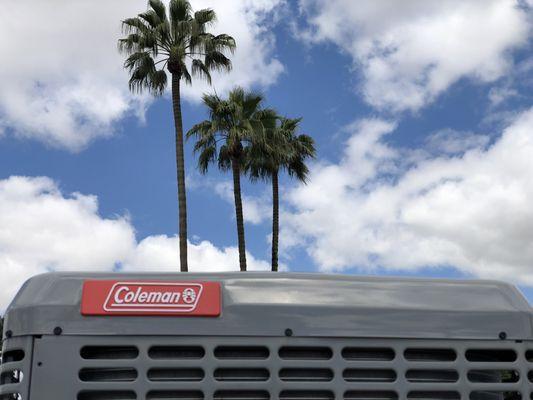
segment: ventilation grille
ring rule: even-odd
[[[30,357],[30,338],[23,339],[17,338],[5,340],[4,345],[4,350],[1,356],[0,371],[0,400],[27,400],[27,384],[29,380],[29,373],[28,360]]]
[[[134,399],[162,400],[166,399],[183,400],[217,399],[224,400],[332,400],[336,399],[357,400],[533,400],[533,343],[508,341],[383,340],[330,338],[310,339],[292,337],[267,338],[241,337],[135,337],[89,338],[64,336],[50,343],[44,337],[37,346],[58,346],[47,350],[47,354],[65,354],[58,363],[76,366],[74,377],[64,376],[67,382],[78,382],[72,392],[56,392],[53,397],[80,400],[111,400]],[[66,349],[76,349],[75,354],[65,353]]]

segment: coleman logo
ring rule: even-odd
[[[190,312],[194,310],[202,293],[202,284],[182,284],[150,283],[129,283],[117,282],[111,289],[103,309],[111,312],[116,310],[125,311],[134,311],[147,310],[163,312],[174,312],[178,311],[185,312]]]
[[[218,316],[220,312],[220,284],[216,282],[171,282],[103,281],[85,281],[82,296],[81,311],[83,315],[177,315]]]

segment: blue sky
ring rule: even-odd
[[[282,178],[281,262],[289,270],[420,276],[497,278],[520,284],[529,298],[533,299],[533,209],[530,205],[533,194],[533,63],[531,33],[532,12],[528,1],[500,0],[435,3],[411,0],[403,7],[386,0],[367,2],[304,0],[228,1],[222,11],[215,1],[197,0],[192,7],[213,6],[219,13],[219,23],[213,31],[234,34],[238,46],[233,73],[215,78],[214,87],[222,94],[237,84],[263,92],[269,106],[290,117],[303,117],[300,130],[315,137],[318,153],[307,187]],[[40,36],[43,40],[20,43],[0,41],[0,50],[14,59],[4,78],[9,82],[0,98],[0,270],[13,277],[0,300],[0,308],[24,278],[43,271],[88,269],[107,270],[174,269],[177,265],[177,217],[172,120],[169,95],[156,100],[127,93],[127,77],[115,48],[120,19],[144,10],[144,1],[113,0],[99,27],[91,26],[92,15],[98,13],[98,2],[53,0],[59,7],[48,7],[71,17],[76,24],[55,26],[40,16],[48,11],[33,0],[8,4],[0,24],[10,37],[20,37],[15,19],[24,14],[36,23],[26,37]],[[190,141],[186,150],[191,260],[194,270],[237,270],[236,235],[229,177],[214,170],[200,177]],[[270,196],[268,184],[244,184],[247,245],[252,270],[269,268]],[[212,89],[204,85],[187,89],[183,105],[184,129],[206,117],[198,98],[203,91]]]

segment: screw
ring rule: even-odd
[[[53,331],[54,335],[58,336],[62,334],[63,331],[61,327],[55,327]]]
[[[40,367],[44,364],[42,362],[38,362],[37,365],[38,366]]]
[[[292,336],[293,336],[293,331],[290,329],[286,329],[285,332],[285,336],[289,337]]]
[[[499,333],[499,337],[501,340],[505,340],[507,337],[507,336],[506,332],[503,331]]]
[[[12,337],[12,333],[13,334],[11,330],[7,330],[5,333],[6,338],[8,338],[8,339]]]

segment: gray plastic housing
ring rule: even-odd
[[[191,274],[53,274],[34,277],[25,284],[7,310],[0,373],[0,400],[161,400],[165,399],[298,400],[513,400],[533,398],[533,350],[531,309],[517,288],[503,283],[488,281],[455,281],[273,273]],[[220,281],[222,289],[222,312],[219,317],[155,316],[82,316],[80,312],[82,285],[85,280],[178,281]]]
[[[497,339],[502,331],[509,339],[525,340],[533,338],[533,322],[530,305],[513,285],[494,281],[408,279],[289,273],[251,273],[187,274],[186,281],[220,281],[222,288],[222,314],[219,318],[187,317],[83,317],[80,312],[82,285],[86,279],[175,281],[186,278],[181,274],[51,273],[37,276],[26,282],[7,310],[5,317],[5,331],[9,330],[13,336],[42,335],[50,334],[59,325],[65,335],[195,335],[206,332],[219,336],[245,335],[279,336],[287,329],[291,329],[295,336],[307,337],[342,336],[347,337],[453,339]]]

